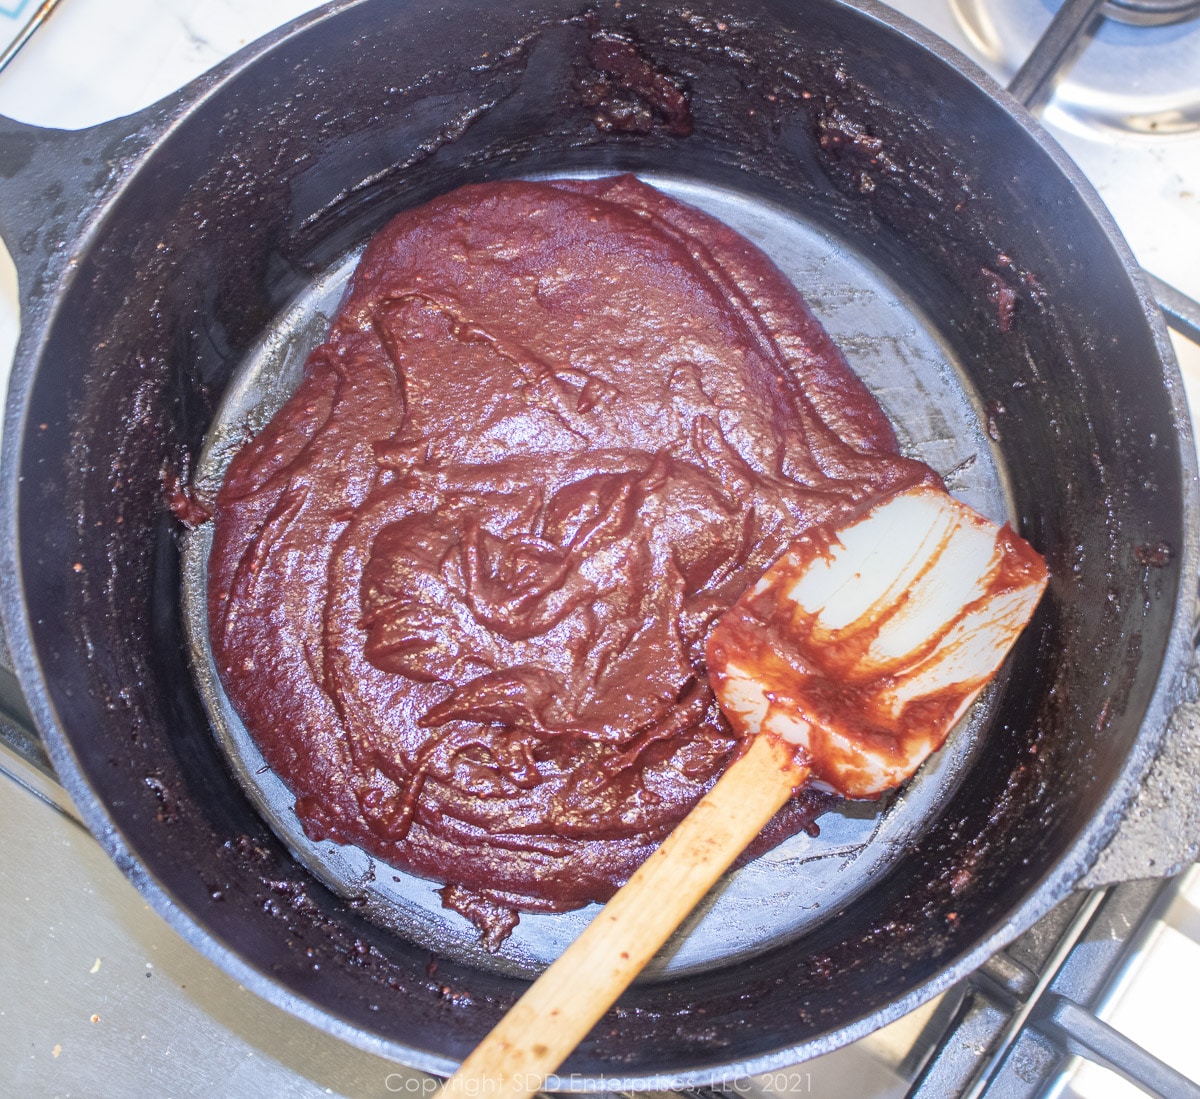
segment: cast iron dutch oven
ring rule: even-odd
[[[680,1086],[784,1066],[858,1037],[906,1012],[976,966],[1070,892],[1110,836],[1149,765],[1184,686],[1197,559],[1194,457],[1178,372],[1157,310],[1099,201],[1023,110],[969,64],[871,0],[696,0],[685,5],[544,0],[505,4],[338,2],[257,43],[176,96],[133,117],[75,134],[0,126],[0,221],[19,271],[23,327],[4,433],[4,617],[20,679],[58,773],[105,848],[172,926],[251,989],[331,1032],[422,1069],[448,1073],[525,987],[521,972],[390,930],[359,898],[330,890],[291,855],[242,789],[202,701],[183,623],[178,522],[165,505],[164,480],[199,452],[235,371],[290,304],[397,211],[463,183],[498,177],[634,171],[788,219],[907,297],[924,341],[939,348],[979,432],[968,466],[993,468],[995,494],[1051,566],[1050,592],[984,709],[972,750],[943,775],[917,826],[873,860],[845,858],[843,899],[789,934],[642,980],[580,1048],[551,1086]],[[687,96],[690,123],[670,91]]]

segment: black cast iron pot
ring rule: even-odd
[[[979,964],[1072,890],[1110,836],[1152,760],[1185,682],[1197,557],[1195,463],[1179,377],[1159,315],[1099,201],[1020,107],[968,64],[870,0],[662,4],[546,0],[502,6],[361,1],[337,3],[256,44],[169,100],[133,117],[75,134],[0,123],[0,224],[20,272],[23,329],[4,433],[4,618],[22,685],[58,773],[106,849],[170,923],[251,989],[348,1040],[432,1072],[448,1072],[518,996],[526,979],[467,952],[440,952],[389,929],[356,899],[325,888],[263,823],[212,732],[183,630],[178,524],[165,505],[164,481],[199,450],[233,374],[293,301],[396,211],[465,182],[504,176],[632,171],[734,197],[736,205],[799,224],[886,287],[902,288],[923,339],[939,347],[978,432],[970,462],[993,471],[988,492],[1051,563],[1050,593],[977,721],[970,745],[907,834],[840,903],[797,933],[638,983],[573,1056],[552,1086],[680,1086],[786,1065],[858,1037],[906,1012]],[[691,133],[651,83],[607,67],[592,45],[601,34],[637,47],[648,68],[689,97]],[[932,454],[941,417],[927,433],[899,426],[916,453]],[[889,410],[930,405],[879,393]]]

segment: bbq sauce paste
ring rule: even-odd
[[[714,782],[738,747],[706,678],[705,641],[714,623],[803,530],[842,519],[875,496],[936,475],[899,454],[890,424],[791,285],[757,249],[722,224],[627,176],[594,181],[505,182],[467,186],[394,218],[368,246],[328,339],[309,356],[302,383],[269,425],[234,457],[216,501],[208,602],[213,649],[224,687],[272,767],[296,794],[296,811],[309,836],[359,845],[392,865],[447,883],[443,898],[499,938],[512,926],[511,910],[561,910],[608,898]],[[764,835],[766,844],[810,826],[829,798],[811,791],[791,802]]]

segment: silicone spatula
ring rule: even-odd
[[[541,975],[448,1081],[443,1096],[527,1097],[540,1088],[777,811],[804,783],[813,782],[850,798],[874,798],[904,782],[936,750],[998,668],[1035,609],[1048,578],[1043,559],[1008,527],[998,527],[936,487],[923,485],[888,496],[836,529],[818,529],[803,535],[716,624],[707,645],[708,670],[719,704],[745,746],[720,779],[607,904],[573,944]]]

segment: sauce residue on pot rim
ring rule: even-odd
[[[712,784],[738,747],[715,703],[703,660],[709,628],[803,530],[837,522],[880,494],[937,476],[899,453],[888,421],[788,281],[754,246],[716,220],[626,176],[594,181],[505,182],[468,186],[398,216],[369,244],[326,341],[309,356],[301,384],[266,429],[235,456],[218,495],[209,570],[209,613],[213,649],[223,685],[269,763],[296,795],[296,811],[309,836],[358,845],[392,865],[448,883],[442,897],[500,942],[515,910],[561,910],[608,898]],[[811,791],[793,800],[768,828],[758,849],[808,827],[830,799]]]

